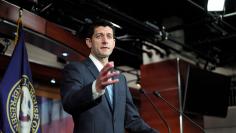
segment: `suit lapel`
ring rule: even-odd
[[[89,70],[95,79],[96,79],[99,74],[99,72],[97,68],[90,58],[87,58],[84,62],[85,65]]]
[[[99,74],[99,72],[97,68],[90,58],[87,58],[84,62],[85,66],[88,68],[92,75],[93,75],[94,79],[96,79]],[[106,89],[105,91],[105,98],[107,103],[109,107],[108,107],[111,112],[113,112],[113,108],[111,102],[110,104],[109,95]]]

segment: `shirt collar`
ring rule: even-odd
[[[89,57],[95,65],[99,71],[100,72],[103,67],[104,67],[102,63],[96,58],[91,54],[90,53]]]

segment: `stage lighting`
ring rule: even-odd
[[[208,0],[207,7],[207,11],[224,11],[225,0]]]

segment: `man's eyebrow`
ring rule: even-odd
[[[99,33],[95,33],[96,35],[101,34],[105,34],[101,32],[97,32]],[[107,36],[107,34],[112,35],[114,34],[112,33],[105,33]]]

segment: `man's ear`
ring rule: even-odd
[[[90,38],[86,38],[86,44],[90,49],[92,47],[92,43]]]

